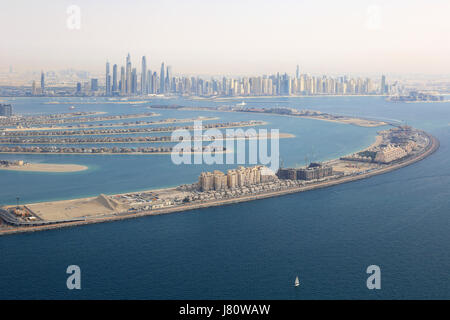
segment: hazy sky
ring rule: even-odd
[[[103,71],[106,60],[121,65],[129,51],[134,64],[139,63],[141,55],[146,55],[151,69],[158,69],[162,60],[171,65],[175,73],[194,74],[260,74],[280,71],[294,73],[296,64],[300,65],[302,71],[312,73],[382,73],[430,73],[450,74],[450,0],[371,0],[313,0],[129,0],[125,1],[107,0],[41,0],[37,1],[9,0],[0,2],[0,67],[3,71],[11,65],[16,70],[29,70],[73,68],[95,71]],[[80,8],[80,29],[70,29],[67,25],[68,17],[67,8],[73,4]]]

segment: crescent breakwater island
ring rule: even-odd
[[[337,115],[314,110],[299,110],[294,108],[280,107],[273,107],[267,108],[259,107],[247,107],[245,103],[243,102],[234,106],[229,106],[197,107],[189,107],[177,105],[153,105],[148,108],[155,109],[166,109],[189,110],[225,112],[234,112],[253,113],[286,116],[305,118],[326,121],[344,123],[364,127],[375,127],[387,125],[387,122],[383,121],[359,117],[353,117],[342,115]]]
[[[398,169],[424,159],[439,148],[439,141],[424,131],[407,126],[394,125],[391,129],[380,131],[375,142],[369,147],[357,153],[322,163],[310,163],[307,167],[291,168],[280,168],[276,173],[263,166],[241,167],[224,172],[218,171],[201,173],[197,182],[176,187],[112,195],[101,194],[95,197],[11,206],[3,206],[0,210],[0,218],[3,222],[0,226],[0,235],[10,234],[113,221],[131,218],[172,213],[255,200],[322,188],[366,178]],[[363,119],[364,124],[372,126],[376,121]]]

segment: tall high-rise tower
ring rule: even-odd
[[[41,94],[44,94],[45,92],[45,76],[43,71],[41,71]]]
[[[125,90],[127,95],[131,94],[131,72],[132,70],[131,65],[131,61],[130,54],[128,53],[126,61],[126,79]]]
[[[160,78],[160,93],[164,94],[165,92],[165,70],[164,63],[163,61],[161,65]]]
[[[105,90],[106,96],[110,96],[111,94],[111,82],[110,69],[110,65],[108,61],[106,64],[105,77],[105,81],[106,85]]]
[[[131,94],[133,94],[133,95],[137,94],[137,73],[136,68],[133,68],[131,74]]]
[[[120,86],[120,94],[123,95],[125,94],[126,90],[126,84],[125,73],[125,69],[122,65],[121,69]]]
[[[386,92],[386,79],[385,75],[382,75],[381,80],[380,88],[380,92],[381,94],[385,94]]]
[[[148,92],[147,87],[147,67],[146,58],[144,55],[142,58],[142,62],[141,79],[141,95],[146,95]]]
[[[296,70],[296,79],[300,79],[300,70],[299,65],[297,65]]]
[[[152,93],[153,93],[152,88],[153,81],[152,76],[152,72],[153,71],[149,70],[147,72],[147,94]]]
[[[155,94],[158,92],[158,78],[156,70],[154,73],[153,71],[152,82],[152,93]]]
[[[32,83],[32,88],[31,93],[33,96],[37,94],[36,85],[36,81],[33,80]]]
[[[171,92],[171,84],[172,70],[171,66],[167,66],[166,71],[165,88],[166,92]]]
[[[112,93],[115,94],[116,94],[118,90],[117,81],[117,64],[115,64],[113,65],[113,69],[112,86]]]

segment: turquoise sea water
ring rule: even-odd
[[[449,298],[450,280],[450,200],[450,150],[450,104],[389,104],[379,97],[321,97],[317,98],[266,98],[244,99],[248,106],[286,106],[311,109],[340,114],[403,121],[434,134],[442,143],[439,151],[423,161],[387,174],[329,188],[246,203],[155,217],[147,217],[117,222],[10,236],[0,237],[0,298],[152,298],[156,299],[177,298],[313,299],[320,298]],[[12,204],[18,195],[22,202],[46,201],[171,186],[194,182],[201,171],[228,168],[224,166],[173,165],[169,155],[0,155],[2,159],[24,159],[31,162],[72,163],[87,165],[89,170],[76,173],[39,173],[0,171],[0,203]],[[366,147],[372,143],[379,128],[365,128],[329,122],[266,115],[163,110],[156,110],[161,116],[150,120],[169,117],[218,116],[220,121],[265,120],[269,124],[263,128],[277,128],[282,132],[296,134],[295,138],[280,140],[280,153],[285,166],[303,165],[306,157],[319,161],[331,159]],[[17,113],[69,112],[66,104],[43,104],[44,99],[18,98],[10,101]],[[111,114],[148,112],[144,105],[133,107],[99,100],[99,104],[82,104],[78,99],[70,99],[79,111],[106,111]],[[82,269],[83,289],[76,293],[65,288],[65,267],[77,263]],[[155,100],[151,103],[199,106],[235,104],[242,100],[225,99],[220,101],[170,99]],[[382,290],[374,292],[367,289],[365,268],[372,264],[380,265],[382,273]],[[298,274],[302,283],[300,290],[294,290],[292,284]]]
[[[0,193],[0,203],[13,204],[18,196],[25,203],[99,195],[100,192],[110,194],[172,186],[195,182],[200,172],[217,168],[223,170],[234,165],[217,165],[212,168],[206,165],[176,165],[172,163],[170,155],[68,155],[56,154],[52,155],[22,154],[18,155],[2,154],[0,157],[4,159],[23,159],[30,162],[71,163],[89,166],[89,170],[75,173],[48,173],[0,171],[1,178],[9,187]],[[281,133],[293,133],[296,138],[280,139],[280,158],[286,166],[304,165],[306,156],[311,160],[328,160],[359,150],[369,145],[374,141],[376,133],[381,128],[363,128],[342,124],[306,119],[252,114],[220,112],[180,111],[152,109],[162,116],[149,118],[153,121],[168,118],[194,118],[200,116],[208,116],[221,118],[207,123],[231,121],[264,120],[268,125],[253,128],[279,129]],[[15,111],[25,114],[35,112],[38,108],[42,112],[69,112],[66,104],[41,104],[47,100],[31,99],[19,99],[14,102]],[[144,106],[132,107],[128,105],[106,104],[76,104],[78,111],[105,111],[112,114],[150,112]],[[154,103],[179,103],[185,105],[210,105],[211,103],[193,101],[163,100]],[[144,144],[113,144],[113,146],[137,147]],[[169,146],[174,144],[162,143],[152,143],[148,146]],[[166,136],[171,133],[159,133]],[[102,146],[85,144],[84,146]],[[177,125],[193,125],[191,123]],[[136,136],[145,134],[132,134]]]

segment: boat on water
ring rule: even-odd
[[[295,280],[294,286],[297,287],[301,284],[300,283],[299,280],[298,275]]]
[[[72,110],[76,108],[76,107],[72,105],[72,106],[69,107],[69,110]]]

